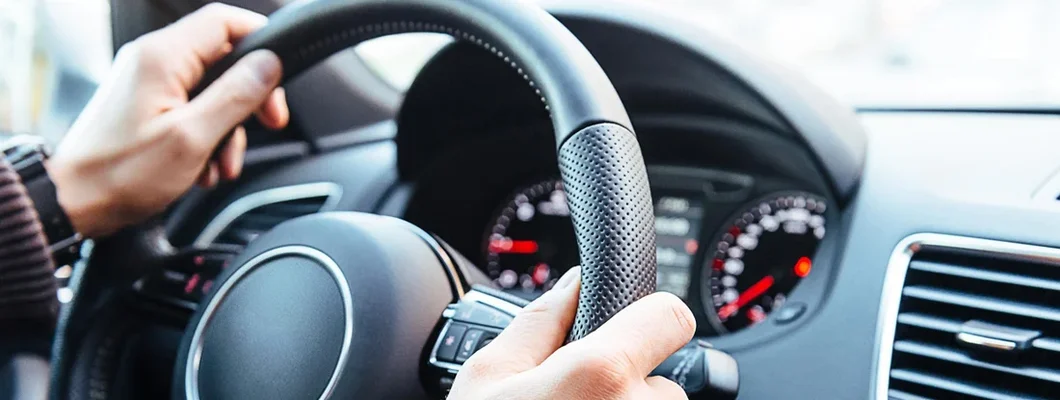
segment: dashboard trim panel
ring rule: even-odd
[[[227,206],[211,220],[194,241],[193,246],[197,248],[205,248],[214,242],[229,225],[245,213],[266,205],[308,198],[326,196],[327,200],[318,212],[332,211],[337,206],[343,191],[340,185],[330,182],[317,182],[280,187],[264,190],[246,195],[234,201]]]
[[[876,399],[888,399],[889,376],[898,315],[905,279],[911,260],[915,254],[926,249],[951,249],[1007,258],[1051,263],[1060,265],[1060,249],[1034,245],[1009,242],[1004,241],[934,233],[919,233],[908,236],[900,241],[892,253],[887,265],[879,311],[876,334],[876,356],[874,380],[870,397]]]

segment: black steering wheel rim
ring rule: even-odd
[[[569,339],[580,340],[626,306],[655,290],[655,239],[651,197],[643,158],[627,114],[613,86],[591,55],[566,28],[542,9],[527,2],[487,0],[406,0],[399,3],[385,0],[319,0],[294,3],[271,15],[269,25],[242,41],[231,54],[210,69],[200,87],[207,86],[242,57],[258,49],[269,49],[278,55],[284,66],[285,82],[333,54],[375,37],[407,32],[440,32],[480,45],[521,74],[550,113],[559,154],[560,168],[568,196],[582,264],[582,289],[577,314]],[[153,237],[134,239],[131,253],[150,255],[161,231],[153,228]],[[53,374],[53,389],[66,387],[64,372]],[[62,347],[65,337],[61,331],[56,349],[59,357],[73,353]]]

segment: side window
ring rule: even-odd
[[[112,56],[108,0],[49,1],[45,0],[0,0],[0,132],[40,134],[54,143],[62,137],[108,70]]]

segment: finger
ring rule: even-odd
[[[277,130],[284,128],[289,122],[290,114],[286,99],[285,91],[282,87],[274,90],[267,101],[264,104],[255,114],[260,122],[266,127],[270,129]]]
[[[219,179],[219,169],[216,163],[210,162],[203,171],[198,179],[197,184],[204,189],[208,189],[214,187],[218,183]]]
[[[202,77],[205,69],[232,51],[234,43],[267,24],[268,20],[266,16],[244,9],[219,3],[211,3],[190,14],[159,32],[161,36],[181,44],[175,48],[190,47],[194,60],[189,60],[190,74],[182,78],[184,90],[191,90]]]
[[[217,163],[219,167],[220,174],[220,178],[226,180],[234,180],[240,176],[243,165],[247,141],[246,131],[243,126],[237,126],[232,135],[219,155]]]
[[[513,373],[521,372],[538,366],[563,344],[574,319],[580,284],[580,271],[576,266],[566,273],[553,288],[524,308],[501,334],[488,346],[479,351],[482,358],[504,360],[506,365],[513,369]]]
[[[260,50],[248,54],[188,104],[169,113],[172,122],[180,124],[188,124],[185,134],[193,135],[193,139],[211,149],[230,131],[263,105],[278,85],[282,74],[282,67],[277,56],[269,50]]]
[[[645,380],[649,394],[641,397],[646,398],[665,400],[687,400],[688,397],[685,391],[676,383],[670,380],[660,376],[652,376]]]
[[[613,359],[628,363],[622,367],[630,368],[641,377],[647,376],[656,366],[689,342],[695,333],[696,323],[691,311],[678,297],[668,293],[658,292],[638,300],[618,313],[594,332],[582,339],[567,346],[572,354],[585,354],[584,351],[614,355]]]

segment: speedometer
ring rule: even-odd
[[[496,285],[507,291],[532,299],[549,289],[564,272],[579,263],[576,240],[562,181],[553,179],[525,187],[517,191],[501,209],[488,230],[485,242],[486,270]]]
[[[731,219],[716,236],[704,268],[704,292],[712,295],[704,300],[706,308],[714,311],[710,322],[719,333],[732,332],[762,321],[774,310],[782,306],[791,290],[812,271],[814,254],[826,231],[824,214],[828,206],[822,197],[801,192],[775,194],[751,203]]]

